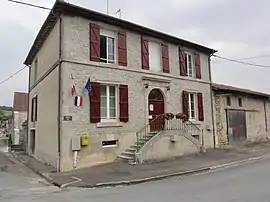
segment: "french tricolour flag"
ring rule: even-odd
[[[75,96],[74,102],[75,106],[82,106],[83,101],[83,97],[81,96]]]

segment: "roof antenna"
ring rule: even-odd
[[[116,13],[114,14],[119,14],[119,18],[121,19],[122,11],[122,9],[118,9]]]

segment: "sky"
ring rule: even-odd
[[[240,60],[246,62],[270,66],[270,24],[268,21],[270,18],[269,6],[270,8],[270,1],[266,0],[249,1],[243,0],[198,0],[194,1],[186,0],[116,0],[108,0],[109,4],[109,15],[118,16],[115,14],[118,9],[122,9],[122,19],[130,21],[194,42],[210,47],[219,51],[217,55],[228,58]],[[48,14],[48,11],[17,4],[4,0],[0,0],[0,55],[1,67],[0,82],[4,80],[11,75],[24,66],[23,63],[39,30]],[[214,82],[231,85],[263,92],[270,93],[270,67],[264,68],[246,65],[214,58],[212,60],[212,78]],[[0,85],[0,105],[5,105],[12,106],[13,102],[13,92],[18,91],[23,91],[27,92],[28,82],[28,70],[26,67],[24,70],[4,83]],[[107,7],[107,0],[69,0],[70,3],[82,6],[99,12],[106,13]],[[25,2],[52,8],[55,0],[21,0]]]

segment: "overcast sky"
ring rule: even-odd
[[[205,45],[218,50],[218,55],[225,57],[236,59],[250,58],[255,56],[257,58],[245,59],[243,61],[259,64],[270,65],[270,22],[269,24],[270,14],[269,9],[270,5],[270,1],[266,0],[249,1],[243,0],[198,0],[194,1],[186,0],[135,0],[109,0],[110,15],[114,15],[118,8],[123,9],[122,18],[152,28],[195,42]],[[5,0],[0,0],[0,55],[1,67],[0,82],[18,70],[23,67],[23,62],[38,32],[48,13],[47,11],[12,3]],[[212,69],[213,79],[215,82],[222,83],[255,90],[270,93],[270,68],[262,68],[224,61],[219,59],[213,59]],[[13,105],[13,91],[27,91],[28,75],[28,70],[27,69],[0,86],[0,105]],[[70,0],[69,2],[101,12],[106,12],[106,0]],[[53,7],[54,0],[22,0],[25,2],[32,3],[48,7]]]

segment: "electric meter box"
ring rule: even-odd
[[[82,134],[81,137],[81,146],[83,146],[84,147],[89,145],[89,135],[85,134]]]

